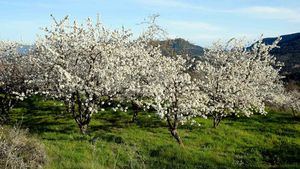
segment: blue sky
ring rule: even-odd
[[[40,31],[41,27],[49,26],[51,22],[50,13],[59,19],[68,14],[72,18],[82,21],[88,17],[96,18],[98,12],[103,23],[109,27],[114,28],[120,28],[121,26],[132,29],[134,33],[141,31],[141,26],[137,25],[143,21],[147,16],[154,14],[160,14],[158,22],[169,34],[169,38],[182,37],[198,45],[207,46],[214,41],[221,39],[225,40],[234,37],[244,37],[250,40],[256,39],[262,34],[267,37],[298,32],[300,32],[300,0],[196,0],[0,0],[0,39],[5,40],[23,40],[21,41],[32,43]]]

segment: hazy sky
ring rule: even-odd
[[[11,40],[22,40],[25,42],[33,42],[36,37],[36,34],[40,32],[40,27],[44,27],[50,25],[50,13],[59,18],[68,15],[81,21],[88,17],[96,18],[98,12],[104,24],[112,28],[119,28],[122,26],[132,29],[136,32],[140,31],[141,26],[136,25],[143,21],[146,17],[152,14],[160,14],[158,23],[169,32],[169,37],[182,37],[192,42],[203,46],[207,46],[213,41],[235,37],[245,37],[249,39],[253,39],[258,38],[262,33],[265,36],[277,36],[282,34],[286,34],[300,32],[300,0],[199,0],[0,0],[0,39]]]

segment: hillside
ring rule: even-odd
[[[278,44],[280,48],[275,49],[271,51],[271,54],[275,55],[277,59],[285,64],[282,71],[283,75],[287,76],[287,79],[291,80],[300,81],[300,33],[294,33],[296,34],[283,35],[281,36],[282,40]],[[272,38],[266,38],[263,40],[266,44],[270,44],[274,42],[276,40],[276,36]]]
[[[294,33],[296,34],[282,35],[282,39],[279,43],[280,48],[275,49],[270,52],[276,57],[278,61],[283,62],[285,66],[283,67],[282,71],[282,75],[286,76],[286,80],[290,81],[291,80],[295,81],[300,82],[300,33]],[[179,38],[177,39],[163,41],[159,41],[164,55],[184,54],[188,54],[193,57],[198,57],[203,55],[204,51],[203,47],[192,44],[184,39]],[[269,44],[273,43],[278,37],[271,37],[273,38],[267,38],[263,39],[263,43]]]
[[[181,38],[177,38],[175,39],[171,39],[163,41],[160,41],[159,44],[161,45],[162,53],[167,56],[170,56],[178,54],[178,55],[183,54],[187,54],[193,57],[198,57],[204,54],[204,48],[200,47],[202,46],[195,45]]]

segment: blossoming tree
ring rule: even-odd
[[[292,91],[285,92],[284,94],[285,95],[280,98],[282,100],[283,98],[283,106],[287,109],[291,110],[293,117],[296,118],[298,114],[299,112],[300,114],[300,92],[296,90],[292,90]]]
[[[129,100],[140,100],[140,98],[147,97],[145,87],[147,83],[144,77],[148,76],[149,63],[161,56],[160,52],[157,48],[147,45],[151,38],[154,27],[141,36],[137,38],[133,38],[131,32],[124,29],[118,30],[110,30],[106,28],[97,20],[95,25],[90,18],[84,24],[78,25],[77,22],[71,23],[68,17],[58,21],[53,17],[54,23],[51,28],[45,28],[45,35],[38,40],[36,44],[36,52],[38,56],[38,67],[44,72],[41,80],[44,87],[40,92],[44,92],[53,97],[58,98],[64,101],[69,105],[69,109],[78,125],[82,133],[85,133],[93,113],[97,111],[103,97],[114,99]]]
[[[32,54],[29,50],[25,53],[21,51],[22,45],[16,42],[0,41],[0,102],[1,106],[0,121],[3,122],[7,122],[9,119],[9,110],[18,102],[16,101],[22,100],[27,96],[33,91],[33,87],[31,83],[30,84],[31,79],[35,78],[34,69],[30,61]]]
[[[183,144],[179,134],[177,130],[179,125],[184,123],[190,120],[195,117],[206,117],[205,114],[207,98],[205,93],[201,91],[192,78],[188,71],[189,67],[186,63],[186,59],[180,56],[172,58],[166,58],[165,63],[160,61],[160,69],[158,68],[153,70],[153,74],[158,75],[154,77],[149,86],[151,88],[153,100],[152,106],[156,109],[157,113],[161,119],[166,120],[169,130],[171,134],[176,140],[179,144]]]
[[[232,39],[224,45],[220,43],[216,43],[209,49],[205,52],[204,56],[197,66],[197,76],[201,90],[208,94],[209,98],[208,107],[209,113],[213,118],[213,126],[216,127],[224,117],[231,115],[244,116],[248,117],[255,112],[266,114],[264,106],[265,102],[272,102],[276,93],[280,93],[282,90],[282,85],[280,81],[281,77],[279,74],[280,66],[273,57],[268,52],[275,47],[279,40],[275,41],[272,45],[265,45],[261,40],[254,44],[251,49],[247,48],[244,44],[242,40]]]

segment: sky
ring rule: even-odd
[[[33,43],[38,34],[42,34],[41,28],[50,26],[52,21],[50,15],[53,14],[58,20],[69,14],[70,18],[83,22],[88,16],[95,19],[98,13],[102,22],[108,27],[114,29],[124,27],[131,30],[135,33],[139,33],[144,28],[139,23],[143,22],[148,16],[159,13],[158,24],[167,31],[169,38],[184,38],[195,44],[200,45],[205,47],[218,40],[226,40],[235,37],[244,38],[250,41],[257,39],[263,34],[266,37],[274,37],[285,34],[300,32],[300,0],[0,0],[0,40],[14,40],[21,41],[25,43]]]

